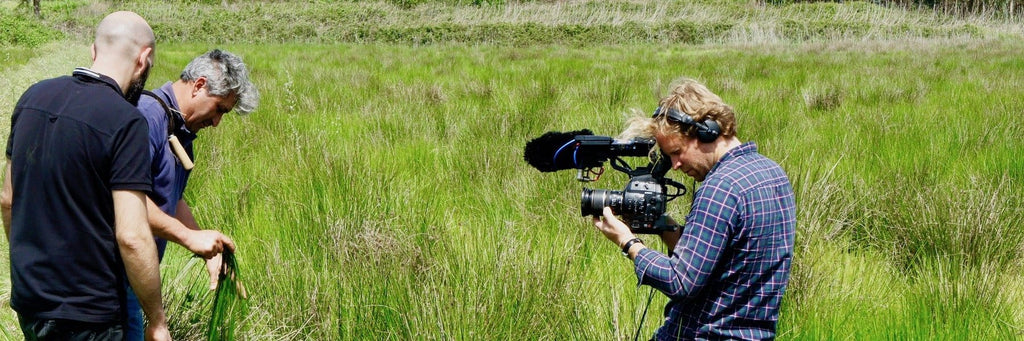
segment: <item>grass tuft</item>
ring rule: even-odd
[[[218,284],[214,295],[207,332],[207,340],[215,341],[224,340],[234,340],[238,325],[246,318],[248,311],[248,306],[246,302],[248,295],[240,274],[238,264],[233,252],[225,249],[222,255],[222,269],[219,275]]]

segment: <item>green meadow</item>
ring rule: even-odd
[[[844,35],[842,26],[816,38],[733,41],[723,32],[714,43],[649,40],[580,42],[557,35],[541,45],[520,40],[432,42],[402,40],[401,30],[390,31],[399,41],[362,42],[331,38],[209,41],[211,36],[179,34],[161,42],[148,88],[175,79],[189,59],[216,46],[243,56],[263,97],[257,112],[247,116],[226,115],[218,128],[201,131],[196,147],[197,159],[186,197],[201,225],[228,233],[238,245],[236,258],[249,295],[247,315],[236,320],[238,340],[621,340],[648,337],[661,323],[665,296],[656,294],[645,317],[649,287],[637,288],[631,263],[579,213],[581,185],[572,170],[542,174],[523,162],[523,145],[544,132],[589,129],[600,135],[618,135],[628,117],[648,114],[674,79],[685,76],[703,82],[738,111],[738,136],[783,165],[797,194],[798,227],[793,268],[778,326],[779,340],[881,339],[992,340],[1024,339],[1024,119],[1024,43],[1017,20],[945,18],[939,23],[910,20],[946,33],[934,37],[902,33],[878,38]],[[0,41],[0,117],[8,121],[19,94],[33,82],[89,65],[89,38],[71,27],[64,35],[34,43]],[[162,265],[165,303],[176,340],[203,339],[212,301],[202,264],[181,247],[171,246]],[[873,5],[857,3],[831,6],[790,6],[772,9],[786,20],[818,19]],[[0,261],[0,335],[20,339],[17,318],[7,306],[10,295],[7,256]],[[428,17],[441,4],[349,3],[353,10],[382,7],[381,19],[410,13]],[[150,19],[154,27],[191,33],[158,13],[122,4]],[[627,177],[609,169],[600,180],[585,187],[622,190]],[[279,2],[262,4],[292,14],[327,4],[317,2],[285,10]],[[683,197],[669,205],[672,215],[683,218],[690,203]],[[499,11],[487,6],[445,5],[480,12]],[[899,12],[894,18],[917,18],[918,12]],[[720,6],[740,12],[745,1]],[[645,237],[652,247],[665,250],[654,236]],[[672,178],[691,185],[684,174],[671,173]],[[268,14],[260,20],[282,20],[283,14]],[[518,6],[561,6],[541,1]],[[5,144],[9,124],[0,128]]]

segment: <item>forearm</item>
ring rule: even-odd
[[[182,199],[178,201],[176,211],[175,218],[188,228],[194,230],[199,230],[201,229],[198,224],[193,214],[192,214],[190,206],[185,202],[186,201]]]
[[[160,228],[161,232],[170,235],[169,240],[181,245],[192,252],[207,259],[211,259],[216,257],[226,248],[234,251],[234,245],[230,238],[215,230],[201,230],[193,217],[189,208],[182,199],[178,204],[174,218],[163,214],[160,224],[165,225]]]
[[[1,205],[0,211],[2,211],[2,221],[4,225],[5,235],[9,241],[10,237],[12,221],[12,207],[9,203],[5,198]]]
[[[151,246],[146,246],[143,242],[126,241],[121,244],[121,253],[129,283],[134,291],[147,318],[151,321],[165,320],[162,308],[161,287],[159,269],[155,244],[150,240]]]
[[[146,198],[147,206],[147,215],[152,233],[156,236],[180,245],[184,245],[189,235],[192,231],[180,221],[162,211],[149,197]]]
[[[687,279],[685,272],[681,272],[676,268],[681,265],[679,259],[673,259],[662,253],[654,250],[645,248],[638,250],[634,258],[636,275],[640,284],[648,285],[660,291],[673,300],[678,300],[687,297],[694,291],[695,283],[694,279]]]
[[[11,176],[12,175],[10,161],[8,158],[5,172],[2,191],[0,191],[0,210],[2,214],[2,223],[3,221],[6,236],[9,240],[12,221],[13,193],[13,186]]]
[[[128,280],[134,291],[149,322],[161,325],[166,323],[162,305],[159,265],[156,247],[149,227],[147,223],[145,195],[137,191],[113,191],[113,195],[115,211],[115,229],[116,237]]]
[[[2,217],[5,231],[5,235],[9,242],[12,221],[11,214],[11,207],[3,204],[2,211]]]
[[[665,233],[673,240],[677,242],[672,246],[673,254],[667,255],[650,249],[640,250],[635,260],[635,271],[641,284],[646,284],[658,289],[674,300],[684,300],[700,291],[703,286],[709,281],[724,248],[726,236],[718,234],[706,234],[694,233],[703,230],[695,226],[689,230],[678,233]]]

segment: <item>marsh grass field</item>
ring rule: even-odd
[[[215,46],[243,55],[263,96],[258,112],[245,117],[227,116],[218,128],[205,130],[197,142],[197,165],[185,195],[202,226],[223,230],[238,243],[237,258],[250,297],[248,315],[237,321],[239,340],[632,340],[647,302],[648,287],[637,288],[631,265],[579,212],[580,185],[571,171],[539,173],[522,160],[524,142],[545,132],[588,128],[601,135],[617,135],[630,115],[649,113],[672,81],[684,75],[702,81],[737,110],[740,139],[756,141],[762,153],[779,162],[789,175],[797,195],[798,227],[793,268],[778,327],[779,340],[883,339],[986,340],[1024,339],[1024,142],[1024,54],[1024,39],[1012,33],[930,38],[812,40],[798,43],[664,44],[653,42],[602,44],[413,44],[338,42],[161,42],[149,88],[173,79],[191,58]],[[87,39],[65,38],[27,48],[0,44],[0,116],[7,120],[19,93],[36,80],[69,73],[72,67],[89,64]],[[175,339],[203,339],[211,302],[201,264],[180,247],[170,247],[162,266],[165,301]],[[641,335],[650,335],[660,323],[665,296],[657,294],[643,323]],[[1,308],[0,335],[20,336],[13,310]],[[610,170],[590,188],[621,189],[626,177]],[[8,270],[0,270],[0,302],[9,300]],[[683,197],[669,207],[674,216],[683,217],[689,204]]]

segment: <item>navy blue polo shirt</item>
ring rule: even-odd
[[[150,169],[153,180],[153,189],[149,194],[150,199],[165,213],[172,217],[176,215],[177,204],[183,197],[190,173],[173,154],[168,141],[170,130],[177,137],[190,159],[194,160],[193,143],[197,136],[185,127],[183,117],[179,110],[179,105],[174,95],[171,82],[166,82],[162,87],[151,91],[157,96],[173,111],[168,115],[163,106],[150,96],[142,96],[138,104],[138,108],[146,120],[149,127],[149,150],[152,160]],[[158,250],[161,260],[168,242],[161,238],[156,238]]]
[[[110,323],[124,320],[125,273],[116,238],[112,190],[150,191],[151,185],[149,169],[150,160],[146,140],[148,128],[139,111],[126,101],[114,79],[78,67],[73,75],[44,80],[30,87],[22,96],[14,109],[6,152],[12,168],[13,201],[10,237],[11,283],[11,307],[20,314],[40,319],[63,319],[96,323]]]

